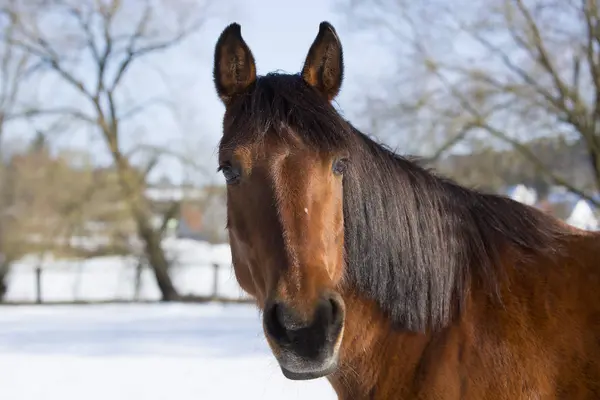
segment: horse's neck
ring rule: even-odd
[[[473,294],[479,298],[474,301],[471,297],[467,302],[465,312],[455,321],[448,326],[434,333],[410,333],[400,330],[393,330],[375,307],[366,305],[362,302],[348,304],[347,309],[353,312],[347,318],[347,330],[350,335],[344,339],[344,346],[339,371],[329,379],[338,395],[339,400],[379,400],[390,399],[401,400],[424,399],[480,399],[486,396],[485,385],[469,385],[468,396],[463,392],[476,372],[482,369],[477,356],[473,356],[473,340],[485,340],[480,335],[480,319],[482,315],[488,316],[492,306],[488,297],[479,297],[479,294]]]
[[[457,369],[461,367],[464,347],[472,340],[479,318],[494,307],[492,297],[485,293],[485,288],[472,286],[469,292],[462,314],[447,326],[433,333],[413,333],[398,329],[392,329],[389,321],[382,313],[375,303],[358,297],[346,298],[347,317],[339,372],[329,379],[341,400],[351,400],[412,399],[461,398],[461,383],[455,378]]]
[[[515,255],[507,257],[506,273],[499,287],[503,300],[500,306],[483,287],[471,286],[464,310],[460,317],[446,328],[431,334],[414,334],[392,329],[388,321],[373,302],[358,298],[345,296],[347,314],[339,371],[329,378],[340,400],[389,399],[486,398],[486,391],[499,391],[504,387],[503,399],[528,398],[527,390],[543,390],[556,379],[549,373],[559,364],[567,370],[571,367],[564,355],[574,351],[572,343],[582,342],[580,326],[590,323],[600,311],[600,298],[597,293],[600,276],[597,261],[600,257],[600,235],[576,232],[560,244],[568,248],[567,255],[536,259],[523,259]],[[581,347],[585,352],[575,352],[575,359],[584,359],[600,351],[600,344]],[[527,379],[529,389],[514,384]],[[567,316],[571,322],[565,325],[561,320]],[[523,353],[532,355],[523,359]],[[548,374],[539,372],[547,368]]]
[[[436,356],[427,353],[444,342],[452,339],[452,329],[440,336],[427,334],[414,334],[391,329],[389,323],[374,303],[354,298],[346,302],[346,309],[351,310],[347,317],[339,371],[329,379],[341,400],[384,399],[392,398],[397,399],[412,398],[419,372],[422,368],[426,368],[427,358]]]

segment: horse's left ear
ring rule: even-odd
[[[310,48],[301,73],[303,78],[308,84],[316,89],[326,97],[329,102],[336,97],[340,90],[343,79],[343,74],[344,70],[342,45],[333,26],[329,23],[324,21],[319,26],[319,31],[315,39]]]

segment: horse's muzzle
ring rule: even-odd
[[[299,317],[298,313],[291,307],[282,302],[272,302],[265,308],[264,319],[264,326],[271,343],[277,347],[274,351],[283,373],[288,379],[299,380],[315,379],[333,373],[337,367],[338,353],[343,332],[345,308],[342,298],[336,293],[328,293],[320,298],[315,308],[312,319],[307,321]]]

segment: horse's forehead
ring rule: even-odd
[[[219,157],[222,159],[234,159],[243,164],[248,168],[261,164],[270,164],[280,162],[282,158],[292,157],[298,161],[313,159],[313,153],[319,153],[311,150],[304,142],[301,137],[289,128],[284,130],[270,131],[259,137],[255,136],[245,140],[242,136],[239,141],[234,138],[227,141],[221,148]]]

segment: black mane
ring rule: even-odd
[[[565,233],[564,229],[551,218],[543,213],[502,196],[481,193],[461,186],[448,179],[438,177],[409,159],[399,156],[354,128],[338,114],[333,107],[297,75],[270,74],[259,78],[246,92],[233,102],[229,111],[229,125],[221,145],[260,140],[268,131],[284,135],[291,129],[308,144],[325,151],[343,147],[350,151],[350,163],[344,178],[344,209],[346,265],[346,282],[365,296],[376,301],[396,327],[416,331],[439,328],[447,323],[460,311],[474,278],[486,284],[491,294],[497,294],[497,284],[503,271],[502,258],[508,248],[516,249],[523,254],[554,251],[555,238]]]
[[[281,135],[283,140],[289,133],[289,128],[302,137],[304,142],[318,150],[330,151],[346,147],[350,144],[351,132],[351,126],[339,116],[336,110],[317,93],[314,89],[307,85],[299,75],[269,74],[258,78],[253,84],[230,105],[224,120],[231,125],[225,127],[221,146],[232,146],[259,141],[269,132],[274,132]]]

